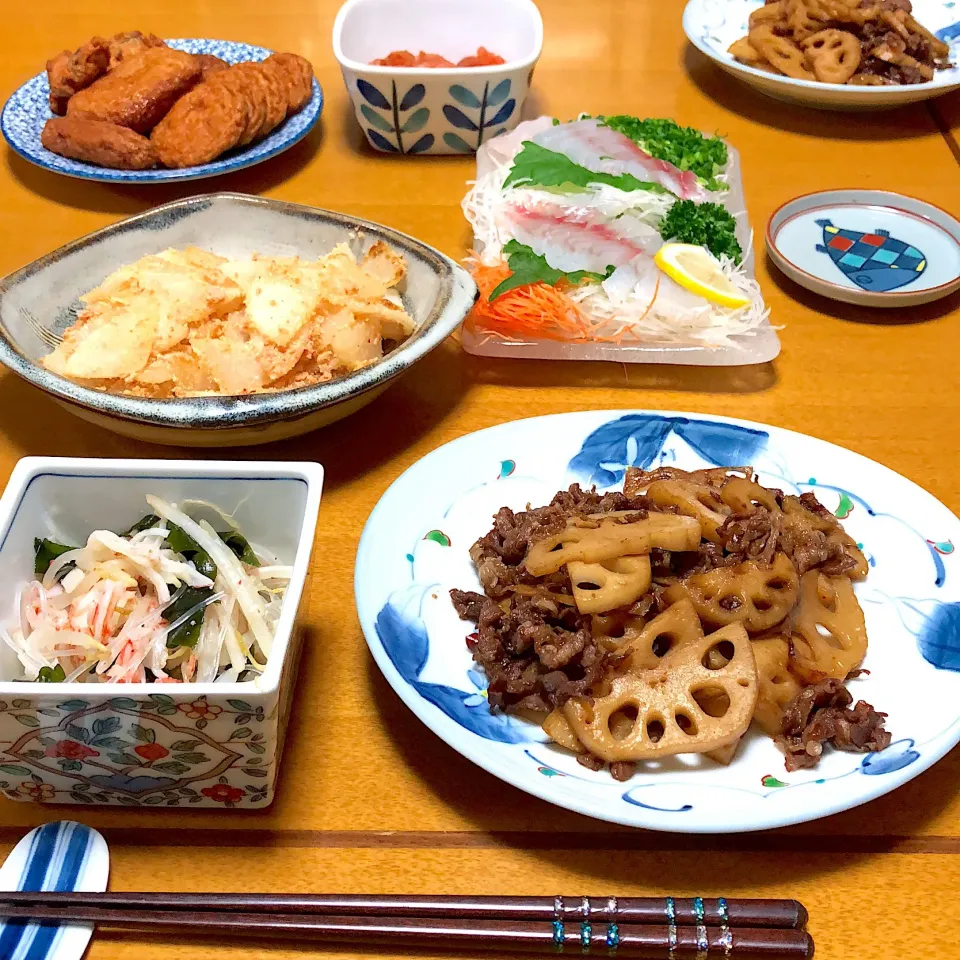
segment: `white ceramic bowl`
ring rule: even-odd
[[[683,14],[684,30],[691,43],[723,70],[763,93],[779,100],[817,108],[837,110],[863,110],[888,108],[932,98],[960,87],[960,9],[954,0],[913,0],[913,14],[920,23],[950,45],[954,67],[937,73],[931,82],[912,85],[888,86],[866,86],[834,85],[776,75],[738,63],[727,51],[733,42],[746,35],[749,13],[763,5],[763,0],[689,0]]]
[[[130,437],[156,443],[213,447],[258,444],[303,434],[353,413],[379,395],[393,380],[438,345],[457,328],[476,300],[476,286],[466,271],[442,253],[398,231],[346,215],[300,205],[239,194],[220,193],[177,200],[119,222],[66,245],[0,281],[0,361],[81,418]],[[44,328],[60,335],[75,320],[80,296],[97,286],[110,272],[147,254],[193,245],[227,256],[248,256],[255,253],[316,259],[343,241],[358,255],[380,239],[405,256],[408,274],[401,291],[405,306],[418,325],[411,337],[377,361],[346,376],[310,387],[235,397],[209,397],[157,400],[110,394],[84,387],[51,373],[37,361],[52,350],[37,329]]]
[[[347,0],[337,15],[333,30],[333,47],[360,124],[371,146],[380,152],[414,154],[460,154],[474,152],[487,139],[517,126],[530,86],[533,70],[542,48],[543,28],[539,10],[530,0]],[[435,52],[454,62],[474,53],[481,45],[507,60],[504,65],[470,68],[394,68],[369,64],[395,50]]]
[[[275,645],[264,674],[253,682],[190,684],[62,684],[15,682],[19,666],[11,649],[0,643],[0,792],[14,800],[107,805],[263,808],[273,801],[283,739],[292,701],[302,637],[297,620],[314,538],[323,477],[322,466],[312,463],[24,458],[16,466],[0,502],[0,616],[5,622],[12,615],[17,585],[32,577],[35,536],[82,543],[94,528],[124,530],[147,512],[145,494],[154,493],[168,500],[203,499],[232,514],[243,533],[295,568],[276,632]]]

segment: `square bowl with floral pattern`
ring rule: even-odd
[[[398,154],[471,154],[488,139],[517,126],[543,42],[543,23],[534,0],[373,0],[347,0],[336,17],[333,32],[333,47],[358,120],[370,145],[380,152]],[[476,56],[480,47],[506,60],[501,64],[483,66],[399,67],[373,64],[396,50],[436,54],[457,65],[463,58]]]
[[[0,792],[9,799],[94,805],[234,808],[260,809],[272,803],[303,637],[299,622],[322,489],[323,468],[315,463],[79,459],[31,457],[19,461],[0,501],[0,570],[5,594],[0,600],[0,620],[7,624],[19,617],[18,588],[33,579],[35,538],[83,544],[93,530],[124,531],[148,512],[145,496],[154,495],[172,503],[199,502],[215,505],[252,542],[292,569],[265,671],[254,680],[242,682],[160,683],[24,682],[18,657],[6,643],[0,643]]]

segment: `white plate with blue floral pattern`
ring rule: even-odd
[[[764,0],[688,0],[683,16],[684,30],[691,43],[723,70],[770,97],[815,108],[837,110],[883,109],[932,98],[960,87],[960,8],[955,0],[912,0],[913,14],[917,21],[949,45],[952,67],[936,72],[932,81],[909,85],[868,86],[833,84],[797,79],[751,67],[736,61],[729,52],[730,45],[747,34],[749,13],[764,5]]]
[[[0,129],[11,148],[23,158],[47,170],[77,178],[105,182],[124,183],[177,182],[216,176],[249,167],[271,158],[288,149],[305,137],[319,119],[323,105],[323,94],[318,82],[314,79],[311,99],[299,112],[289,118],[267,137],[243,149],[231,151],[213,162],[184,169],[114,170],[60,156],[41,146],[40,136],[45,123],[53,116],[48,105],[49,86],[46,73],[41,73],[26,82],[11,95],[0,115]],[[206,39],[174,39],[166,41],[169,46],[194,54],[211,54],[231,63],[265,60],[273,51],[260,47],[238,42]]]
[[[416,715],[455,750],[508,783],[553,803],[596,818],[637,827],[689,833],[724,833],[773,828],[828,816],[886,794],[926,770],[960,741],[960,574],[954,545],[960,543],[960,520],[924,490],[880,464],[832,444],[783,429],[719,417],[678,413],[609,411],[561,414],[504,424],[456,439],[419,460],[388,489],[368,520],[358,550],[355,587],[360,621],[373,655],[389,683]],[[570,482],[620,489],[626,468],[675,464],[684,468],[753,463],[763,483],[796,493],[812,490],[862,545],[872,569],[857,591],[865,613],[869,639],[865,677],[851,682],[851,692],[886,713],[893,742],[884,752],[864,755],[829,751],[816,769],[785,774],[783,757],[771,740],[751,730],[728,768],[691,755],[642,766],[628,782],[615,782],[607,771],[589,772],[528,721],[490,711],[485,695],[486,680],[472,660],[465,641],[473,626],[458,619],[448,596],[449,588],[481,589],[467,550],[491,526],[491,517],[503,504],[517,509],[546,503]]]

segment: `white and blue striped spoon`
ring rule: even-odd
[[[109,853],[105,840],[96,830],[72,821],[59,821],[34,829],[19,842],[0,868],[0,891],[101,892],[106,890],[109,871]],[[0,923],[0,960],[80,960],[93,932],[93,924],[40,924],[16,919]]]

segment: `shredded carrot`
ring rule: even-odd
[[[488,297],[502,281],[511,275],[508,265],[502,261],[493,267],[472,260],[468,265],[481,294],[470,320],[472,328],[509,340],[517,336],[535,339],[568,342],[621,342],[622,332],[618,331],[612,335],[599,334],[596,322],[587,317],[559,286],[553,286],[543,283],[528,284],[506,292],[491,302]]]

